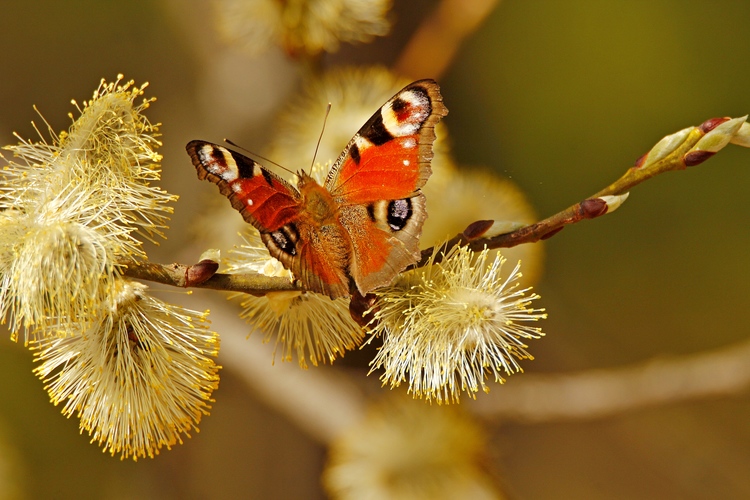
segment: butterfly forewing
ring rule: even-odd
[[[228,197],[233,207],[239,211],[245,220],[263,232],[275,232],[298,217],[301,201],[298,191],[278,176],[263,168],[256,162],[238,153],[218,145],[202,141],[191,141],[186,148],[198,173],[199,178],[209,180],[218,186],[222,194]]]
[[[431,172],[432,146],[435,139],[434,125],[448,112],[443,104],[438,85],[433,80],[421,80],[408,85],[387,102],[365,123],[343,151],[328,175],[326,186],[337,200],[346,204],[363,203],[386,199],[397,199],[412,196],[424,185]]]

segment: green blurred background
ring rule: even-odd
[[[446,120],[456,158],[461,164],[487,166],[518,183],[542,217],[583,199],[611,182],[663,136],[715,116],[740,116],[749,112],[750,46],[747,42],[750,2],[743,0],[696,1],[505,0],[461,49],[441,84],[450,115]],[[551,316],[543,326],[548,336],[530,347],[537,360],[523,365],[530,374],[623,366],[648,359],[702,352],[745,340],[750,330],[747,252],[749,241],[750,150],[730,146],[710,161],[685,172],[664,175],[636,188],[617,214],[569,227],[546,243],[545,275],[536,288]],[[32,138],[35,103],[57,131],[68,126],[69,99],[87,100],[102,77],[112,80],[117,73],[150,85],[147,94],[159,97],[148,114],[153,122],[163,122],[164,188],[180,196],[169,241],[153,252],[152,260],[171,261],[192,235],[188,229],[210,187],[199,185],[182,146],[191,139],[231,137],[244,144],[263,145],[273,114],[284,103],[276,100],[240,126],[231,114],[252,106],[239,100],[225,111],[215,101],[236,95],[210,90],[224,87],[251,98],[260,86],[296,89],[299,75],[292,64],[229,55],[216,39],[210,3],[199,1],[2,1],[0,144],[14,144],[13,130]],[[61,417],[32,373],[31,353],[0,336],[0,433],[5,465],[20,498],[322,498],[318,479],[326,451],[255,399],[231,370],[224,370],[211,417],[203,420],[200,434],[153,460],[121,461],[104,454],[77,431],[77,420]],[[668,405],[597,420],[536,425],[507,424],[491,427],[491,459],[513,498],[750,498],[750,399],[745,392],[734,397]],[[366,46],[345,47],[324,64],[393,62],[404,42],[435,3],[424,0],[395,3],[393,36]]]

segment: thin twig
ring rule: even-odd
[[[282,291],[299,290],[289,279],[278,277],[270,277],[259,274],[229,274],[217,273],[204,281],[198,282],[192,282],[188,277],[191,271],[196,265],[188,265],[176,263],[170,264],[161,264],[157,263],[128,261],[122,263],[124,276],[184,288],[201,288],[228,291],[241,292],[261,296],[273,291]]]
[[[643,168],[637,165],[629,168],[623,176],[591,197],[536,223],[508,233],[482,238],[477,235],[467,235],[468,229],[475,225],[470,225],[464,233],[457,235],[442,246],[449,248],[458,244],[467,246],[473,250],[508,248],[527,243],[531,243],[546,239],[556,234],[566,226],[583,220],[595,218],[607,213],[606,203],[602,202],[602,197],[625,194],[639,184],[661,173],[685,169],[684,155],[706,134],[699,128],[695,128],[677,148],[668,156]],[[411,267],[415,268],[424,266],[434,253],[435,247],[422,250],[422,259]],[[436,254],[434,262],[439,262],[442,257]]]

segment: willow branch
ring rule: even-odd
[[[653,360],[627,368],[594,370],[574,374],[530,375],[511,380],[497,393],[480,399],[470,406],[476,414],[489,419],[509,419],[534,423],[549,421],[594,419],[642,408],[710,397],[733,395],[747,390],[750,385],[750,342],[745,342],[717,350],[669,360]]]
[[[121,262],[123,275],[133,278],[184,288],[200,288],[227,291],[242,292],[254,295],[261,296],[274,291],[285,291],[300,290],[289,279],[280,277],[270,277],[259,274],[231,274],[215,273],[218,264],[214,263],[214,273],[204,270],[205,262],[192,265],[188,265],[176,263],[170,264],[164,264],[145,262],[128,261]],[[204,276],[208,272],[210,277]]]
[[[471,224],[461,233],[439,247],[450,248],[456,245],[465,245],[475,251],[485,249],[510,248],[521,244],[537,242],[548,238],[556,234],[567,226],[585,220],[595,218],[614,211],[624,200],[631,189],[645,181],[665,172],[682,170],[702,163],[731,141],[747,147],[745,138],[740,136],[739,130],[743,130],[742,135],[747,134],[747,125],[744,117],[739,119],[717,118],[708,120],[698,127],[692,127],[666,137],[645,154],[616,181],[588,198],[536,223],[502,234],[492,235],[493,221],[477,221]],[[422,251],[422,259],[409,268],[416,268],[424,266],[436,252],[436,246]],[[432,261],[439,262],[443,256],[437,254]],[[725,125],[733,127],[729,131],[718,128]],[[717,146],[717,140],[725,141]],[[704,145],[710,147],[703,150]]]
[[[624,201],[630,189],[651,178],[666,172],[680,170],[702,163],[731,141],[750,148],[750,127],[744,117],[735,119],[717,118],[706,121],[698,127],[691,127],[664,138],[643,156],[616,181],[588,198],[539,222],[500,234],[493,234],[494,221],[478,221],[471,224],[464,231],[441,246],[447,248],[463,244],[474,250],[506,248],[526,243],[531,243],[551,237],[566,226],[588,219],[592,219],[613,211]],[[175,264],[162,264],[146,262],[122,262],[123,274],[130,277],[180,287],[189,287],[241,292],[261,296],[270,292],[302,290],[297,284],[283,277],[270,277],[259,274],[226,274],[216,273],[219,264],[210,260],[205,260],[193,265]],[[422,251],[421,260],[407,269],[425,266],[437,248],[433,247]],[[439,262],[442,258],[442,254],[436,254],[432,261]]]

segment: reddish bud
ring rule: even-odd
[[[641,167],[645,161],[648,156],[648,152],[646,153],[645,153],[640,157],[638,158],[634,164],[634,167],[637,168],[641,168]]]
[[[687,153],[683,158],[685,165],[689,167],[691,166],[695,166],[705,161],[716,153],[709,151],[703,151],[699,150]]]
[[[699,127],[702,132],[707,133],[714,129],[719,125],[729,120],[729,117],[724,117],[720,118],[714,118],[704,121]]]
[[[585,200],[580,204],[582,211],[582,217],[590,219],[595,218],[600,216],[606,214],[608,207],[607,203],[603,199],[599,198],[594,198]]]
[[[210,260],[203,260],[198,263],[188,267],[185,274],[185,278],[186,282],[184,286],[188,287],[198,285],[208,280],[215,274],[218,269],[219,265],[217,262]]]
[[[484,235],[494,224],[494,220],[480,220],[472,223],[463,231],[463,235],[467,240],[471,241],[476,239]]]

